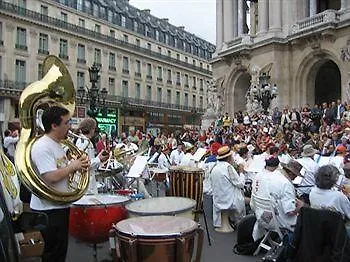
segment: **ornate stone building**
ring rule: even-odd
[[[0,120],[2,131],[12,122],[18,121],[17,103],[22,89],[30,83],[42,78],[42,61],[49,54],[59,56],[66,65],[77,89],[81,87],[90,87],[88,68],[94,63],[101,65],[99,87],[108,89],[107,104],[108,110],[116,119],[106,119],[106,123],[118,125],[118,131],[139,128],[144,130],[148,128],[171,129],[180,128],[184,125],[199,125],[201,116],[206,106],[206,84],[212,77],[211,67],[209,61],[215,50],[215,46],[187,31],[183,27],[170,24],[167,19],[152,16],[149,10],[140,10],[132,6],[125,0],[0,0]],[[84,117],[87,107],[86,100],[78,99],[78,117]]]
[[[217,50],[212,61],[213,71],[213,77],[221,94],[221,102],[224,106],[222,111],[233,113],[239,110],[246,110],[247,101],[246,96],[252,82],[256,82],[260,74],[264,72],[271,76],[270,81],[271,86],[276,84],[278,89],[278,97],[272,101],[272,105],[297,107],[305,105],[333,101],[337,99],[350,100],[350,0],[256,0],[252,1],[238,0],[216,0],[217,10]]]

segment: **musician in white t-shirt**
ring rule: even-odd
[[[80,170],[86,170],[90,165],[88,157],[84,155],[78,159],[69,162],[66,156],[66,153],[60,143],[62,140],[66,139],[68,131],[70,128],[70,115],[68,110],[57,106],[52,106],[45,110],[42,116],[42,121],[45,131],[45,135],[39,138],[33,145],[31,151],[31,158],[41,176],[43,181],[58,191],[65,192],[69,192],[68,183],[68,177],[73,173]],[[44,252],[42,259],[43,262],[50,262],[55,261],[64,262],[66,257],[68,242],[69,208],[69,205],[63,205],[49,201],[32,194],[30,206],[33,210],[37,210],[46,213],[48,217],[48,227],[41,231],[45,243]]]

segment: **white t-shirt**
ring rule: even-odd
[[[18,136],[14,137],[10,136],[8,136],[4,138],[4,145],[3,145],[7,150],[7,154],[13,157],[14,157],[15,151],[15,144],[18,142],[19,138]]]
[[[309,194],[313,185],[315,185],[315,175],[319,167],[319,165],[310,157],[303,157],[297,160],[302,166],[300,173],[303,177],[302,182],[301,180],[300,186],[311,186],[309,187],[301,187],[297,190],[299,195],[305,194]]]
[[[265,169],[265,170],[257,175],[254,180],[252,185],[252,189],[251,208],[255,211],[257,218],[263,213],[259,210],[255,210],[253,194],[263,198],[270,198],[273,202],[275,209],[276,218],[281,228],[286,228],[293,231],[293,227],[296,223],[296,216],[286,215],[290,212],[295,211],[296,207],[296,199],[294,187],[292,183],[283,175],[281,170],[277,169],[275,171],[271,172]]]
[[[342,192],[330,189],[321,189],[315,186],[312,189],[309,196],[310,200],[311,207],[321,209],[328,209],[340,212],[342,214],[348,218],[349,220],[350,218],[350,202],[348,198]]]
[[[89,173],[90,177],[88,189],[86,193],[89,194],[97,194],[98,192],[97,188],[97,184],[95,175],[98,168],[101,162],[99,158],[100,157],[95,156],[96,153],[92,143],[85,135],[81,135],[81,136],[86,139],[78,139],[75,144],[79,149],[84,151],[88,156],[90,160],[90,166]]]
[[[33,144],[31,152],[31,158],[36,167],[40,175],[64,167],[68,165],[68,160],[65,152],[63,148],[60,143],[58,143],[49,137],[45,135],[40,138]],[[44,199],[39,198],[33,194],[32,195],[30,205],[31,208],[37,210],[45,210],[65,208],[69,205],[62,205],[54,203]],[[52,185],[51,185],[55,190],[63,192],[69,192],[68,183],[68,179],[64,179]]]
[[[184,156],[184,152],[180,151],[176,149],[172,151],[170,155],[170,161],[172,165],[174,165],[172,164],[178,165],[180,164],[182,159]]]

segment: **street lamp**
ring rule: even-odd
[[[91,84],[91,88],[89,90],[87,87],[81,86],[78,89],[77,94],[78,92],[78,96],[81,100],[82,104],[86,98],[87,99],[89,103],[89,109],[87,113],[89,116],[95,118],[97,115],[99,110],[99,106],[97,105],[101,104],[102,108],[102,113],[105,114],[107,109],[105,108],[107,93],[108,95],[108,91],[104,87],[100,92],[99,88],[96,83],[98,82],[100,76],[99,75],[100,67],[95,63],[88,69],[89,71],[89,75]]]
[[[254,99],[258,101],[261,105],[264,111],[264,113],[267,113],[267,111],[270,106],[272,99],[276,98],[278,94],[276,83],[272,88],[269,83],[270,76],[266,73],[262,73],[259,77],[259,83],[260,87],[258,88],[257,86],[253,86],[251,92]]]

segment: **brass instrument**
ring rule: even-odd
[[[73,115],[75,108],[75,89],[70,74],[65,66],[56,56],[50,55],[43,61],[43,70],[44,78],[31,84],[24,89],[19,100],[19,109],[21,129],[21,134],[17,146],[15,154],[15,161],[19,176],[23,184],[33,193],[37,196],[56,203],[63,204],[73,202],[79,199],[84,195],[89,183],[89,176],[88,171],[78,174],[78,178],[70,178],[69,181],[75,181],[74,185],[71,184],[72,192],[62,192],[58,191],[44,181],[32,165],[31,156],[31,149],[34,142],[38,139],[37,132],[40,128],[37,124],[37,112],[45,108],[55,105],[65,108]],[[68,148],[68,153],[75,156],[75,158],[79,158],[85,153],[80,150],[69,140],[66,140],[61,143]]]
[[[5,154],[1,148],[0,151],[0,173],[2,174],[3,180],[2,178],[3,182],[5,188],[13,200],[17,197],[19,192],[17,187],[13,180],[12,181],[12,177],[17,175],[16,172],[15,168],[13,164],[8,158]]]

